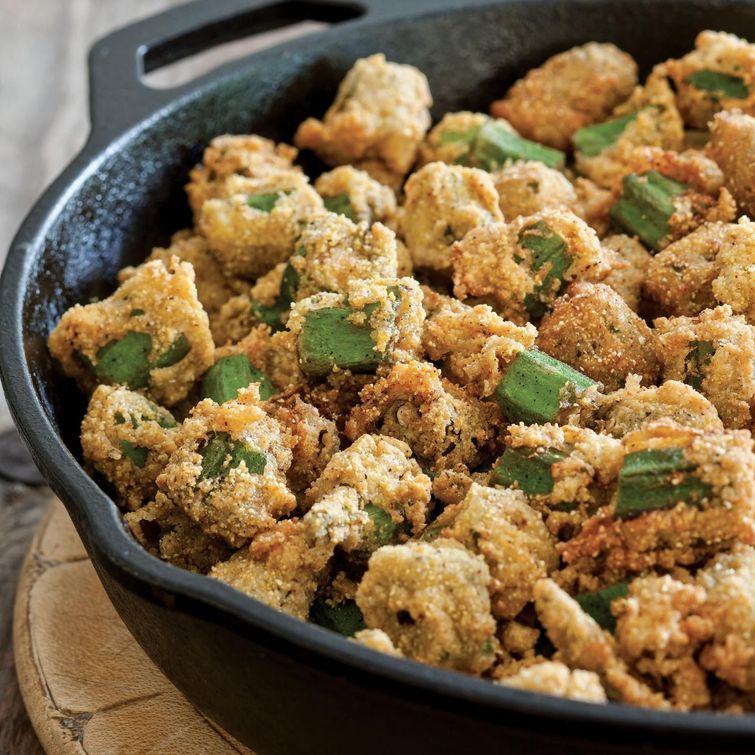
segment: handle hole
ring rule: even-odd
[[[366,10],[356,3],[303,2],[296,0],[286,1],[251,10],[206,25],[178,36],[147,45],[141,51],[141,80],[145,85],[158,89],[170,88],[186,83],[223,64],[277,44],[320,31],[328,26],[359,18]]]

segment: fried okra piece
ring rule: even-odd
[[[385,278],[369,281],[351,281],[345,294],[327,293],[317,294],[299,302],[293,307],[287,326],[298,344],[299,362],[302,372],[309,377],[324,377],[336,370],[349,370],[355,373],[373,373],[380,364],[410,361],[417,358],[421,348],[422,328],[425,314],[422,305],[422,290],[413,278]]]
[[[268,416],[259,402],[259,393],[255,384],[239,392],[238,398],[219,405],[209,398],[198,403],[181,427],[176,438],[176,449],[157,481],[159,489],[207,533],[223,537],[232,547],[240,547],[255,535],[295,508],[297,500],[286,485],[286,473],[291,465],[293,441],[276,420]]]
[[[648,78],[644,86],[637,87],[628,100],[617,107],[608,120],[576,131],[573,135],[575,154],[575,167],[579,173],[589,178],[599,186],[618,191],[636,147],[653,146],[668,150],[680,151],[684,141],[684,124],[677,108],[674,94],[661,68],[656,68]]]
[[[276,609],[303,620],[307,619],[316,593],[333,551],[331,543],[314,541],[302,520],[291,519],[279,522],[258,534],[249,546],[240,550],[229,559],[216,564],[209,572],[209,576],[219,580]]]
[[[396,215],[397,207],[395,194],[391,188],[371,178],[369,174],[350,165],[343,165],[320,175],[315,182],[315,188],[323,199],[325,207],[329,211],[343,215],[354,222],[365,222],[369,224],[379,222],[393,228],[397,221]]]
[[[578,213],[579,201],[575,188],[561,172],[547,166],[541,162],[531,162],[518,161],[492,174],[495,187],[499,195],[499,205],[504,217],[508,222],[519,216],[531,216],[546,210],[564,210]]]
[[[599,237],[603,238],[609,232],[611,224],[609,214],[615,199],[614,193],[610,190],[599,186],[594,181],[580,176],[575,178],[573,184],[578,200],[577,206],[573,211],[595,230]]]
[[[542,317],[568,281],[575,280],[599,281],[611,270],[611,258],[602,248],[594,230],[572,212],[551,209],[532,216],[516,218],[510,225],[495,224],[473,230],[452,248],[454,292],[458,298],[483,297],[492,299],[503,317],[519,323]]]
[[[189,176],[190,180],[185,188],[191,208],[196,215],[205,201],[218,197],[224,193],[223,185],[226,179],[234,175],[241,175],[250,178],[260,178],[283,172],[297,172],[301,170],[292,164],[297,155],[297,150],[293,147],[283,143],[278,144],[268,139],[255,135],[223,135],[214,138],[204,152],[202,163],[193,168]]]
[[[624,387],[607,394],[595,394],[594,404],[590,408],[587,424],[597,432],[621,438],[633,431],[639,430],[645,422],[668,418],[679,424],[708,432],[722,432],[724,427],[713,404],[690,385],[674,380],[667,380],[659,386],[642,387],[640,377],[636,375],[629,375]]]
[[[296,444],[292,447],[292,463],[287,473],[287,477],[290,489],[296,493],[303,493],[320,475],[332,457],[340,448],[340,439],[335,423],[331,420],[322,416],[316,407],[303,400],[296,394],[271,401],[269,412],[294,439]]]
[[[613,503],[587,520],[575,537],[559,546],[564,561],[582,572],[593,574],[605,571],[617,574],[637,573],[654,566],[669,569],[676,565],[689,566],[738,542],[755,543],[755,456],[749,431],[708,433],[665,420],[649,423],[623,438],[625,454]]]
[[[740,210],[750,216],[755,216],[755,118],[735,110],[720,112],[714,117],[710,127],[711,138],[706,147],[707,154],[717,163],[723,173],[726,187],[735,199]]]
[[[569,149],[573,132],[587,125],[604,120],[614,108],[629,97],[637,81],[637,65],[631,57],[612,44],[591,42],[552,56],[539,67],[531,70],[511,87],[504,98],[493,103],[490,110],[493,115],[507,119],[523,136],[563,150]]]
[[[542,520],[541,514],[530,506],[525,495],[517,490],[494,489],[473,483],[459,507],[452,525],[443,531],[443,535],[461,543],[471,552],[483,557],[490,571],[491,579],[488,589],[490,594],[493,615],[498,619],[514,619],[532,599],[534,584],[539,579],[546,576],[558,566],[559,558],[555,548],[555,542]]]
[[[308,118],[299,126],[294,141],[299,148],[313,149],[328,165],[353,164],[373,174],[373,162],[383,171],[400,176],[404,175],[414,162],[418,146],[431,123],[429,108],[433,103],[426,77],[416,68],[386,61],[384,54],[376,54],[356,61],[339,86],[335,100],[321,121],[314,118]]]
[[[93,393],[81,427],[81,444],[85,462],[105,477],[114,487],[119,503],[129,509],[135,509],[154,497],[156,490],[155,479],[164,467],[174,449],[177,424],[171,413],[137,393],[119,387],[100,385]]]
[[[446,114],[427,136],[420,148],[420,163],[425,164],[436,161],[459,164],[488,171],[494,171],[514,161],[536,161],[553,168],[563,167],[566,155],[559,150],[522,138],[506,120],[467,111]]]
[[[407,363],[394,365],[388,374],[363,389],[360,395],[361,402],[352,410],[346,426],[346,434],[352,441],[365,433],[379,433],[400,439],[408,444],[418,461],[436,472],[462,464],[470,468],[477,467],[491,456],[500,429],[500,416],[494,404],[477,400],[449,381],[441,378],[440,371],[429,363],[414,361]]]
[[[607,701],[605,690],[601,684],[599,676],[593,672],[579,669],[571,670],[562,662],[544,661],[521,669],[516,673],[497,682],[502,686],[590,703],[603,703]]]
[[[226,180],[224,196],[208,200],[201,207],[197,221],[197,229],[206,239],[213,253],[228,275],[256,278],[267,272],[277,264],[288,260],[295,250],[302,226],[313,216],[324,211],[322,200],[302,173],[286,172],[253,179],[234,176]]]
[[[530,425],[509,425],[505,450],[490,472],[490,484],[516,489],[524,493],[533,506],[542,511],[549,511],[596,510],[610,494],[609,486],[616,480],[622,464],[623,450],[619,441],[591,430],[570,425],[559,426],[554,424]]]
[[[615,260],[610,271],[603,281],[617,292],[634,312],[638,312],[642,298],[642,292],[647,269],[652,257],[637,239],[624,235],[616,234],[603,239],[601,245],[615,253]]]
[[[572,669],[590,671],[597,674],[610,699],[638,706],[664,709],[670,707],[663,695],[655,692],[643,682],[638,680],[629,673],[625,664],[617,655],[613,638],[588,614],[581,607],[579,603],[565,592],[552,579],[543,579],[536,583],[534,592],[537,615],[558,653],[558,659]]]
[[[499,198],[491,175],[479,169],[454,166],[439,162],[428,164],[410,176],[405,187],[406,198],[401,219],[401,231],[415,266],[443,271],[450,269],[451,246],[473,228],[502,221],[503,217],[499,208]]]
[[[492,615],[488,587],[490,575],[484,559],[471,553],[460,544],[452,540],[438,539],[431,543],[415,542],[381,548],[373,554],[357,592],[356,600],[369,629],[382,629],[405,657],[449,669],[480,675],[494,663],[497,641],[494,636],[496,624]]]
[[[401,652],[394,647],[389,636],[381,630],[377,629],[365,629],[355,633],[353,639],[357,642],[365,647],[397,657],[403,657]]]
[[[434,307],[425,322],[422,342],[428,357],[434,362],[441,362],[444,374],[467,389],[474,397],[487,398],[494,394],[506,370],[520,352],[534,344],[537,332],[532,324],[517,325],[502,318],[486,305],[470,307],[455,299],[444,297],[440,302],[436,295],[429,303]]]
[[[654,384],[660,371],[656,335],[639,316],[630,309],[619,294],[607,285],[582,282],[571,283],[565,295],[555,300],[552,309],[540,323],[536,344],[539,349],[562,361],[604,385],[606,390],[611,391],[621,387],[629,373],[639,374],[645,384]]]
[[[702,617],[710,623],[713,633],[710,643],[703,650],[699,660],[702,666],[737,689],[750,693],[755,692],[755,548],[739,545],[730,552],[721,554],[697,574],[697,583],[707,591],[707,597],[701,612]]]
[[[322,380],[315,382],[306,382],[301,386],[302,396],[310,403],[317,408],[321,415],[335,422],[342,435],[345,431],[345,425],[353,408],[359,404],[361,391],[376,380],[376,376],[372,374],[353,373],[349,370],[338,370],[330,373]]]
[[[713,293],[719,303],[730,305],[735,314],[744,316],[751,325],[755,325],[755,224],[744,215],[736,225],[731,226],[716,256],[716,266],[719,274],[712,282]]]
[[[212,364],[214,351],[207,315],[198,301],[192,266],[173,257],[167,268],[161,261],[146,262],[108,298],[88,305],[77,305],[67,311],[49,337],[48,346],[53,356],[59,360],[65,373],[76,380],[83,391],[90,393],[99,383],[121,385],[143,393],[158,404],[173,406],[185,397],[198,377]]]
[[[197,572],[205,573],[218,562],[229,557],[231,550],[225,540],[217,536],[207,534],[179,508],[174,505],[163,493],[157,492],[155,500],[125,515],[125,522],[138,542],[152,554],[177,567]]]
[[[715,406],[726,428],[750,428],[755,417],[755,328],[739,316],[734,317],[730,307],[725,305],[704,311],[697,317],[658,318],[655,322],[661,349],[664,379],[686,382],[707,397]]]
[[[693,128],[704,129],[717,111],[737,108],[749,114],[755,114],[755,46],[732,34],[707,30],[699,33],[695,41],[695,49],[680,59],[666,61],[664,68],[675,86],[677,103],[686,123]]]

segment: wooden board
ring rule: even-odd
[[[14,613],[14,651],[20,688],[38,738],[49,755],[86,755],[146,753],[164,755],[199,753],[250,755],[254,754],[197,711],[171,684],[151,662],[126,629],[108,599],[61,502],[55,501],[37,530],[21,572]]]

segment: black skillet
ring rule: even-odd
[[[459,3],[442,0],[331,2],[200,0],[127,27],[96,44],[90,55],[92,133],[86,146],[30,212],[13,242],[0,284],[0,369],[12,413],[37,463],[67,507],[114,606],[149,656],[196,706],[261,754],[367,753],[546,752],[610,754],[643,752],[686,753],[755,752],[755,717],[653,712],[615,705],[596,706],[525,693],[372,652],[323,629],[282,615],[214,580],[178,570],[149,556],[127,535],[113,501],[82,471],[77,435],[84,404],[76,388],[55,371],[45,347],[46,337],[66,307],[112,289],[118,268],[137,261],[190,220],[181,185],[209,139],[216,134],[256,132],[288,142],[303,117],[324,112],[343,74],[358,57],[383,50],[390,60],[414,64],[427,74],[435,98],[434,115],[464,108],[484,110],[519,75],[554,52],[591,40],[611,40],[634,55],[645,73],[653,63],[689,50],[697,32],[708,27],[755,39],[755,4],[737,0],[537,0]],[[140,81],[140,74],[224,41],[309,18],[334,22],[333,29],[231,63],[185,86],[168,91],[149,90]]]

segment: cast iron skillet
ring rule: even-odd
[[[632,53],[646,73],[653,62],[688,51],[698,30],[712,27],[755,39],[755,5],[741,0],[529,0],[503,3],[475,2],[460,10],[452,0],[328,2],[280,2],[260,0],[200,0],[118,31],[95,45],[90,56],[92,132],[85,148],[33,208],[14,240],[0,283],[0,370],[13,415],[37,463],[68,508],[112,603],[149,656],[195,705],[261,754],[352,753],[551,752],[613,754],[643,751],[675,753],[755,752],[755,717],[663,713],[618,706],[594,706],[516,691],[369,651],[327,631],[278,613],[218,582],[171,567],[148,555],[127,535],[113,501],[82,471],[77,434],[85,403],[74,386],[55,371],[45,347],[46,336],[66,307],[112,289],[117,269],[138,260],[190,220],[181,185],[209,139],[215,134],[255,132],[288,141],[303,117],[324,112],[341,77],[357,57],[383,50],[390,60],[414,64],[428,75],[435,100],[434,115],[463,108],[484,109],[521,73],[556,51],[590,40],[610,40]],[[185,87],[157,92],[140,84],[140,74],[220,42],[307,18],[341,23],[328,31],[229,64]]]

